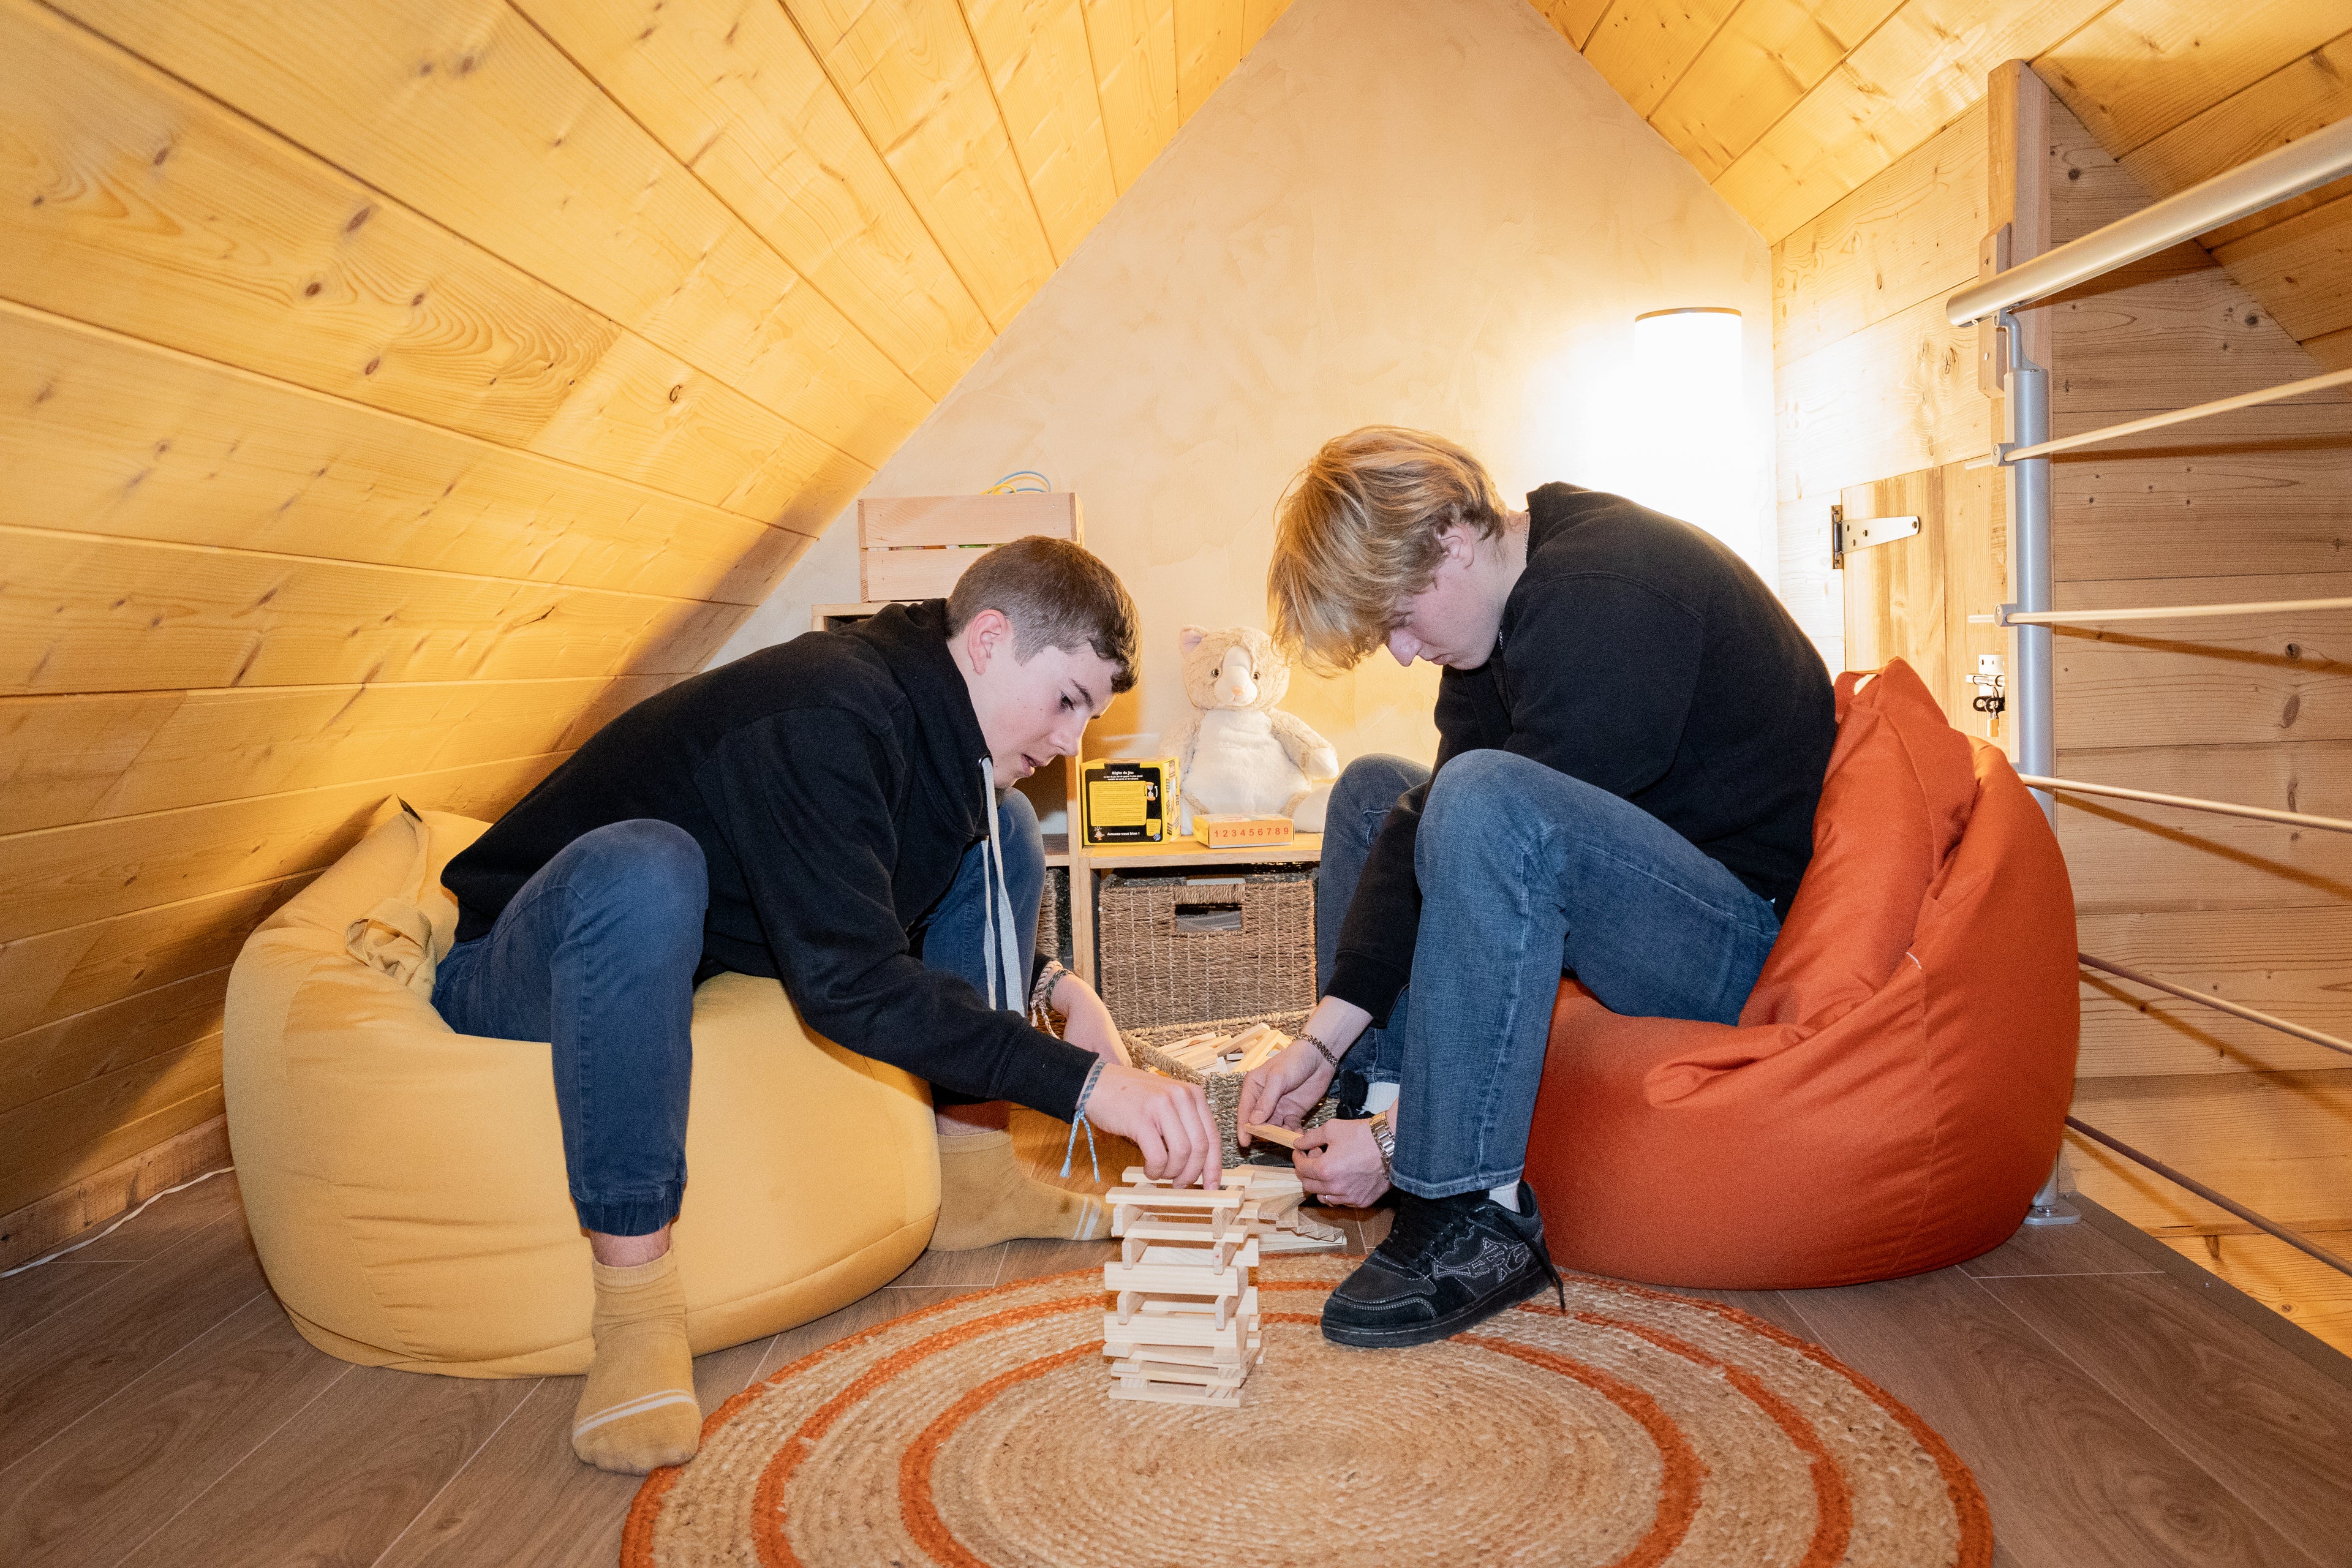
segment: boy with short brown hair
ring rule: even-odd
[[[461,906],[457,944],[436,972],[434,1004],[461,1033],[551,1042],[572,1194],[595,1260],[595,1358],[575,1415],[573,1448],[589,1464],[638,1473],[692,1456],[700,1427],[668,1227],[683,1193],[693,987],[726,970],[779,979],[811,1030],[932,1081],[941,1108],[943,1244],[1087,1229],[1091,1205],[1033,1184],[1015,1168],[1003,1122],[945,1104],[1013,1100],[1135,1138],[1154,1173],[1214,1184],[1220,1143],[1199,1089],[1120,1066],[1112,1019],[1081,980],[1031,959],[1044,869],[1034,816],[1012,784],[1076,746],[1086,723],[1134,681],[1136,608],[1101,562],[1066,542],[1033,537],[999,547],[972,564],[950,598],[892,607],[845,631],[813,633],[685,680],[616,717],[447,867],[444,880]],[[1067,1041],[1030,1027],[1024,1017],[1033,998],[1068,1016]]]

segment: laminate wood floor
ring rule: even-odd
[[[635,1481],[578,1466],[566,1445],[576,1379],[470,1381],[351,1367],[299,1339],[267,1289],[247,1236],[232,1175],[168,1197],[100,1244],[0,1283],[0,1563],[17,1568],[481,1565],[612,1564]],[[2172,1564],[2352,1565],[2352,1363],[2243,1300],[2103,1213],[2081,1226],[2029,1232],[1969,1265],[1914,1279],[1833,1290],[1715,1294],[1832,1352],[1911,1405],[1970,1463],[1990,1500],[2003,1568],[2137,1568]],[[960,1293],[1099,1261],[1107,1243],[1016,1242],[969,1253],[926,1255],[894,1284],[815,1323],[700,1359],[696,1380],[706,1410],[798,1356],[864,1326]],[[1352,1243],[1377,1243],[1384,1215],[1349,1217]]]

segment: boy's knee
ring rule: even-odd
[[[1343,813],[1386,809],[1426,775],[1426,770],[1404,758],[1377,753],[1361,756],[1349,763],[1333,786],[1328,813],[1334,818]]]
[[[648,912],[690,916],[698,929],[708,905],[708,867],[699,843],[684,828],[660,819],[632,819],[608,825],[593,832],[595,868],[605,879],[624,882],[631,891],[633,901]]]
[[[1009,875],[1016,866],[1033,864],[1042,871],[1044,861],[1043,837],[1034,805],[1018,788],[1005,791],[998,807],[1001,847]]]
[[[1476,750],[1455,756],[1433,780],[1423,812],[1418,837],[1444,842],[1454,835],[1492,832],[1507,821],[1511,807],[1527,799],[1525,769],[1541,766],[1514,754],[1496,750]]]

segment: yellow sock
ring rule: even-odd
[[[1032,1180],[1018,1166],[1009,1131],[946,1135],[939,1138],[941,1185],[940,1211],[930,1247],[939,1250],[964,1250],[1015,1238],[1097,1239],[1108,1234],[1104,1205],[1097,1199]]]
[[[682,1286],[673,1252],[641,1266],[617,1267],[591,1263],[596,1292],[593,1331],[596,1352],[576,1410],[572,1446],[580,1460],[602,1469],[635,1475],[688,1460],[698,1449],[701,1416],[695,1393]]]

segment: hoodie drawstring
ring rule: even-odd
[[[1002,855],[997,795],[993,782],[992,759],[984,756],[979,761],[983,778],[983,804],[989,828],[988,848],[984,857],[985,966],[989,1005],[1010,1010],[1022,1010],[1019,993],[1026,988],[1026,977],[1019,974],[1018,943]]]
[[[1003,860],[998,803],[993,781],[992,758],[981,758],[989,837],[984,860],[984,903],[986,913],[985,960],[989,1005],[1025,1013],[1017,993],[1026,985],[1026,977],[1019,974],[1018,944]],[[1104,1064],[1096,1061],[1080,1092],[1061,1173],[1066,1178],[1070,1173],[1077,1132],[1084,1128],[1097,1182],[1101,1181],[1091,1126],[1084,1109]]]

